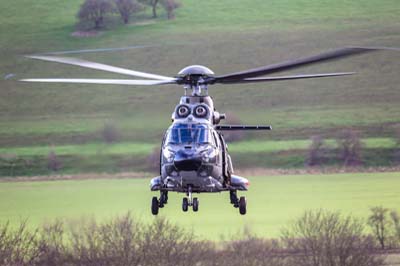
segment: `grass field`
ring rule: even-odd
[[[161,215],[172,221],[194,230],[197,235],[208,239],[219,240],[221,236],[230,236],[246,229],[264,237],[278,237],[280,229],[307,209],[321,208],[340,211],[364,219],[369,215],[369,207],[378,205],[398,209],[400,205],[400,197],[398,191],[400,187],[399,173],[373,173],[367,174],[305,175],[258,177],[252,177],[250,190],[244,194],[248,199],[248,215],[240,216],[237,209],[232,208],[228,201],[228,194],[200,194],[200,210],[196,214],[192,212],[182,213],[180,205],[183,194],[171,194],[169,205],[160,211]],[[0,182],[0,219],[2,223],[9,219],[13,224],[24,218],[29,218],[29,224],[33,225],[52,220],[56,218],[78,220],[83,217],[94,217],[102,219],[131,211],[137,218],[147,221],[155,219],[150,212],[150,200],[153,194],[148,189],[149,179],[122,179],[118,180],[86,180],[47,182]]]
[[[16,79],[34,77],[121,78],[117,75],[27,59],[23,55],[53,51],[149,45],[153,47],[114,52],[79,54],[73,56],[139,70],[174,76],[182,68],[191,64],[204,64],[219,74],[260,66],[350,45],[400,47],[400,6],[397,0],[363,0],[323,1],[317,0],[251,1],[227,0],[200,2],[196,0],[184,0],[173,21],[168,21],[162,9],[158,19],[150,19],[150,10],[136,18],[127,26],[120,25],[114,17],[111,25],[94,38],[72,38],[76,20],[75,15],[82,0],[60,1],[41,0],[37,1],[18,0],[0,2],[0,153],[1,157],[22,153],[29,154],[29,158],[21,158],[35,164],[32,168],[17,165],[16,174],[47,174],[39,169],[45,164],[42,158],[50,146],[58,150],[69,168],[68,172],[95,171],[144,170],[139,167],[151,147],[158,145],[163,132],[170,122],[170,115],[183,90],[175,86],[155,87],[134,87],[19,83]],[[304,157],[296,151],[299,146],[302,150],[311,136],[317,134],[333,140],[343,128],[358,129],[364,139],[393,138],[400,122],[399,63],[400,52],[385,51],[303,69],[300,73],[356,71],[358,75],[342,78],[333,78],[240,86],[213,86],[210,90],[219,111],[236,115],[246,124],[272,124],[274,130],[266,134],[248,134],[250,140],[262,140],[268,144],[258,145],[253,142],[232,145],[232,152],[240,151],[238,166],[298,167],[303,165]],[[392,147],[387,147],[387,143],[376,142],[374,147],[367,151],[368,165],[391,165]],[[107,122],[116,126],[121,138],[116,146],[105,148],[99,133]],[[268,155],[272,148],[275,153],[294,152],[289,157],[281,154],[274,155],[274,160],[248,160],[249,156],[260,154]],[[17,75],[12,80],[3,80],[10,73]],[[122,157],[121,153],[135,154],[134,158]],[[288,142],[268,143],[268,140],[284,140]],[[123,166],[133,160],[133,169]],[[5,170],[0,175],[9,175],[10,171]],[[79,167],[80,161],[85,161],[85,166]],[[81,156],[91,157],[86,161]]]

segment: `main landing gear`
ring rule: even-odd
[[[242,196],[239,199],[237,196],[237,191],[235,190],[231,190],[230,193],[230,202],[235,208],[239,208],[239,211],[241,215],[245,215],[247,211],[247,202],[246,197]]]
[[[182,211],[187,212],[190,206],[195,213],[199,210],[199,202],[198,197],[192,198],[192,187],[188,187],[186,194],[187,196],[183,198],[182,203]],[[236,208],[238,208],[241,215],[245,215],[247,211],[247,202],[246,197],[242,196],[238,198],[236,190],[230,190],[230,203]],[[168,199],[168,191],[160,191],[160,198],[154,197],[152,198],[151,207],[151,211],[153,215],[157,215],[159,212],[159,208],[163,208],[166,203],[167,205]]]
[[[189,186],[188,188],[187,197],[184,197],[182,201],[182,210],[185,212],[187,212],[190,206],[194,210],[192,211],[197,212],[199,208],[199,201],[196,197],[192,199],[192,187]]]
[[[153,215],[157,215],[159,211],[159,208],[163,208],[166,203],[167,205],[168,201],[168,191],[160,191],[160,198],[154,197],[152,198],[151,209]]]

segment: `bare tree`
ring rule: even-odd
[[[306,165],[311,166],[319,166],[325,163],[326,161],[327,148],[325,146],[324,140],[321,136],[317,135],[316,136],[312,136],[311,140],[312,142],[309,148],[308,155],[306,162]]]
[[[60,158],[59,158],[55,152],[56,151],[52,151],[54,150],[50,151],[48,155],[47,166],[48,169],[53,171],[57,171],[61,169],[62,167],[62,162]]]
[[[288,228],[283,234],[282,240],[289,252],[299,255],[290,257],[293,265],[308,266],[321,266],[325,265],[334,266],[366,266],[381,265],[382,259],[373,255],[371,251],[373,250],[373,241],[369,238],[363,236],[364,225],[361,221],[349,216],[343,216],[338,212],[332,212],[321,210],[315,211],[307,211]]]
[[[385,246],[388,234],[388,223],[389,223],[387,215],[389,209],[385,208],[381,206],[378,206],[370,208],[371,214],[368,218],[368,223],[372,230],[382,249],[385,249]]]
[[[151,6],[152,10],[153,18],[157,18],[157,5],[159,4],[160,0],[139,0],[141,3]]]
[[[168,19],[174,19],[175,17],[175,12],[174,14],[175,9],[179,8],[181,4],[175,0],[163,0],[162,3],[162,4],[164,8],[167,12]]]
[[[108,122],[107,123],[106,122],[101,130],[101,135],[105,142],[108,143],[112,143],[118,141],[120,138],[120,133],[116,126],[112,123]]]
[[[148,156],[146,160],[147,166],[150,171],[159,172],[160,170],[160,161],[161,151],[159,146],[158,146],[153,149],[152,153]]]
[[[140,11],[143,10],[143,6],[135,0],[115,0],[115,3],[118,11],[124,23],[124,24],[128,24],[130,19],[131,15]]]
[[[107,14],[113,12],[113,7],[112,3],[108,0],[85,0],[85,1],[81,6],[77,16],[81,22],[86,21],[90,22],[94,24],[94,29],[98,29],[102,27],[104,23],[104,19]]]
[[[337,140],[339,152],[339,159],[344,162],[343,163],[344,166],[357,166],[361,164],[361,155],[362,145],[358,132],[357,132],[353,130],[344,130]]]
[[[390,214],[394,229],[394,238],[396,242],[397,245],[400,246],[400,220],[398,212],[396,210],[392,210],[390,213]]]
[[[399,165],[400,163],[400,126],[399,124],[395,130],[394,138],[396,142],[396,144],[393,155],[393,160],[396,165]]]

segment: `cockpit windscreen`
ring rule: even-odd
[[[209,128],[203,125],[191,125],[179,124],[181,125],[176,125],[168,131],[167,136],[167,143],[170,144],[212,144],[212,136]]]

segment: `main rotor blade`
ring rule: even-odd
[[[272,126],[268,125],[218,125],[214,127],[217,130],[234,131],[239,130],[272,130]]]
[[[73,65],[88,68],[110,72],[127,75],[145,78],[155,79],[162,80],[172,80],[175,78],[170,77],[153,74],[142,72],[127,69],[108,65],[75,58],[64,57],[44,56],[35,55],[33,56],[26,56],[29,58],[42,60],[46,61],[55,62]]]
[[[110,48],[106,48],[88,49],[74,50],[60,51],[41,53],[43,55],[55,55],[74,54],[89,53],[104,52],[108,52],[121,51],[135,49],[140,48],[144,48],[155,47],[155,45],[138,45],[136,46],[118,47]]]
[[[327,77],[342,76],[355,74],[355,72],[342,72],[340,73],[333,73],[313,74],[309,74],[291,75],[285,76],[269,77],[253,78],[249,78],[241,80],[221,81],[220,83],[226,84],[245,83],[269,82],[276,81],[303,79],[318,78]]]
[[[22,79],[19,81],[28,82],[33,82],[56,83],[70,83],[93,84],[99,84],[120,85],[157,85],[172,84],[176,84],[175,80],[166,81],[160,80],[140,80],[108,79]]]
[[[351,47],[350,47],[342,48],[328,52],[323,53],[309,57],[298,59],[261,67],[240,72],[233,73],[215,77],[212,80],[212,82],[217,83],[232,83],[232,81],[241,80],[260,76],[283,71],[307,65],[314,64],[337,59],[350,56],[379,50],[378,48]]]

